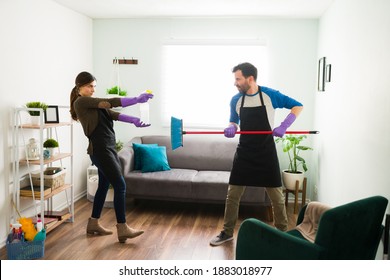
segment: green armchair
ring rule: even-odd
[[[307,240],[303,237],[299,231],[295,229],[285,232],[280,231],[265,223],[253,218],[248,219],[243,222],[240,227],[238,233],[236,249],[236,260],[302,260],[319,259],[338,260],[342,259],[347,260],[374,260],[383,231],[382,223],[388,202],[388,200],[381,196],[374,196],[329,209],[328,211],[324,212],[320,219],[317,232],[314,243]],[[301,223],[303,219],[306,206],[301,209],[298,216],[297,225]]]

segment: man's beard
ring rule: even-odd
[[[241,94],[246,94],[247,92],[250,88],[251,87],[247,84],[244,85],[239,88],[238,89]]]

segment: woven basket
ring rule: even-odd
[[[53,189],[60,187],[65,184],[65,180],[66,170],[60,167],[47,167],[44,171],[43,180],[44,178],[44,185],[45,187],[49,187]],[[31,174],[33,186],[40,186],[41,182],[40,171]],[[52,175],[47,175],[49,174],[53,174],[51,173],[56,172]]]

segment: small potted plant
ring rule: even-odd
[[[301,151],[314,150],[310,147],[301,145],[299,144],[307,137],[304,135],[299,136],[291,135],[287,135],[282,138],[278,138],[274,141],[277,143],[281,142],[282,144],[283,151],[288,155],[289,163],[288,169],[282,170],[282,177],[283,183],[286,188],[291,190],[295,190],[296,179],[299,181],[299,185],[301,188],[304,177],[304,173],[308,170],[306,162],[304,158],[300,154]],[[301,165],[303,171],[298,169]]]
[[[119,86],[115,86],[111,88],[106,90],[107,94],[108,94],[123,96],[127,96],[127,91],[122,89]]]
[[[59,146],[58,142],[54,139],[50,138],[48,139],[43,143],[43,147],[47,149],[48,151],[49,149],[49,157],[54,156],[55,154],[55,148],[58,148]]]
[[[33,101],[34,102],[29,102],[24,105],[28,108],[44,109],[42,110],[44,111],[47,109],[48,105],[45,105],[47,104],[41,102]],[[35,124],[39,124],[39,120],[40,112],[38,111],[30,111],[29,109],[28,113],[30,114],[32,123]]]
[[[122,141],[118,140],[117,139],[115,146],[116,151],[118,152],[123,148],[124,144]]]

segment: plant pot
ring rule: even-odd
[[[57,152],[56,151],[57,148],[46,148],[49,152],[50,153],[50,157],[51,157],[55,156]]]
[[[298,179],[299,183],[299,189],[302,189],[304,177],[304,172],[300,171],[299,172],[301,173],[292,173],[287,171],[289,170],[283,170],[282,173],[282,178],[283,184],[287,190],[295,190],[296,182]]]
[[[39,125],[40,123],[40,116],[30,116],[31,122],[31,124],[35,125]]]

